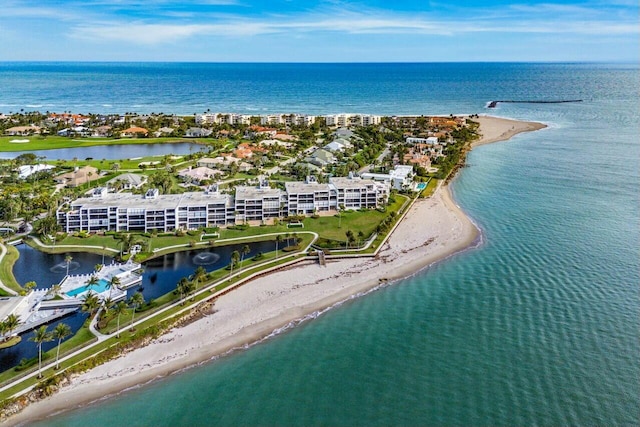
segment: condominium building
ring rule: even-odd
[[[270,218],[280,218],[286,210],[286,193],[281,190],[271,188],[267,180],[260,180],[259,186],[237,186],[235,190],[235,197],[233,217],[235,222],[254,221],[264,221]]]
[[[287,182],[284,190],[272,188],[266,180],[261,180],[257,186],[237,186],[234,195],[220,193],[217,185],[212,185],[204,192],[190,192],[172,195],[160,195],[157,189],[150,189],[144,196],[128,193],[109,193],[103,188],[95,190],[93,197],[81,198],[60,207],[57,212],[57,222],[65,232],[84,231],[94,232],[107,230],[122,231],[148,231],[155,230],[165,232],[181,229],[196,229],[202,227],[220,226],[247,221],[265,221],[290,215],[303,215],[340,209],[377,208],[388,201],[389,182],[380,182],[351,176],[344,178],[331,178],[328,184],[320,184],[312,176],[304,182]]]
[[[233,209],[233,199],[231,195],[220,194],[217,190],[217,185],[204,192],[193,192],[171,195],[159,195],[158,189],[151,189],[144,195],[128,193],[108,193],[103,190],[97,190],[92,198],[81,198],[61,207],[57,212],[58,223],[65,232],[82,231],[94,232],[103,230],[126,231],[148,231],[155,230],[166,232],[178,229],[195,229],[201,227],[224,225],[230,221],[227,215]]]
[[[364,126],[375,125],[380,124],[381,120],[381,116],[374,115],[354,114],[345,113],[341,114],[333,115],[328,115],[324,116],[325,120],[327,126],[336,126],[340,127],[353,126]]]

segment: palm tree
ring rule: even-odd
[[[89,317],[92,317],[94,313],[100,306],[100,301],[97,295],[93,292],[90,291],[86,294],[85,294],[82,300],[81,311],[89,313]]]
[[[107,287],[109,290],[109,298],[111,298],[111,294],[113,287],[118,287],[121,283],[120,279],[116,276],[112,276],[111,280],[108,282]]]
[[[66,270],[66,274],[68,277],[69,273],[69,268],[70,264],[73,259],[73,257],[69,255],[67,255],[65,256]]]
[[[6,335],[8,331],[7,323],[5,321],[1,321],[3,322],[0,322],[0,337],[2,337],[2,340],[5,341],[8,339],[8,335]]]
[[[189,281],[186,277],[182,277],[179,281],[177,285],[177,289],[180,294],[180,299],[182,300],[181,305],[183,305],[185,297],[188,291],[188,285]]]
[[[123,301],[120,301],[111,309],[114,315],[116,315],[117,319],[117,332],[116,337],[119,338],[120,336],[120,316],[125,312],[127,308],[127,304]]]
[[[10,337],[13,331],[17,328],[20,323],[20,316],[13,313],[9,315],[8,315],[4,322],[3,322],[6,326],[7,337]]]
[[[249,246],[248,245],[244,245],[241,251],[240,269],[242,269],[243,262],[245,255],[249,254],[251,250]]]
[[[278,246],[283,240],[282,236],[279,233],[276,237],[276,256],[276,260],[278,257]]]
[[[53,329],[53,338],[58,340],[56,356],[56,364],[55,369],[59,369],[59,357],[60,347],[61,341],[72,333],[70,326],[64,323],[60,323]]]
[[[234,266],[237,264],[240,258],[240,255],[238,251],[236,250],[234,251],[233,251],[231,255],[230,270],[230,278],[232,274]]]
[[[132,316],[130,326],[132,327],[134,319],[136,309],[140,307],[140,306],[144,304],[144,298],[141,292],[137,291],[134,295],[132,295],[129,301],[129,303],[133,308],[132,312]]]
[[[51,334],[47,330],[47,325],[42,325],[41,327],[35,330],[34,335],[29,339],[37,344],[38,350],[38,378],[42,378],[41,366],[42,362],[42,344],[45,342],[51,341],[53,338]]]
[[[207,273],[205,268],[201,266],[199,266],[195,271],[193,275],[193,282],[194,280],[196,287],[196,291],[198,287],[198,284],[206,278]]]
[[[54,297],[60,294],[62,287],[60,284],[53,284],[47,293],[48,294],[54,296]]]

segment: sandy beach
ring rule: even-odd
[[[547,127],[547,125],[539,122],[522,121],[496,117],[492,116],[481,116],[472,119],[480,124],[480,131],[483,137],[472,144],[473,148],[482,145],[507,140],[520,133],[539,130]]]
[[[403,219],[376,258],[331,260],[323,267],[312,261],[306,261],[291,268],[256,279],[221,297],[216,301],[212,312],[205,317],[183,327],[174,329],[145,347],[134,351],[74,378],[70,384],[51,397],[28,406],[25,410],[8,420],[9,424],[20,424],[65,410],[81,406],[104,397],[200,363],[257,341],[298,320],[382,285],[393,285],[394,280],[409,276],[434,263],[471,246],[480,239],[480,232],[452,199],[448,188],[444,185],[429,199],[418,200]],[[544,128],[543,124],[482,116],[478,119],[483,137],[474,146],[508,139],[519,133]]]

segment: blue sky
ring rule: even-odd
[[[0,60],[9,61],[31,60],[144,61],[277,62],[353,62],[512,61],[615,61],[638,62],[640,31],[638,0],[520,2],[503,0],[467,1],[389,0],[353,1],[261,0],[2,0],[0,11]]]

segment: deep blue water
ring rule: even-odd
[[[484,244],[392,285],[329,311],[319,318],[246,350],[88,407],[44,421],[46,426],[127,425],[518,425],[638,425],[640,421],[640,351],[639,232],[640,87],[638,66],[601,64],[174,64],[5,64],[0,67],[0,99],[14,109],[40,104],[51,110],[169,111],[187,114],[206,109],[243,112],[290,111],[321,113],[348,111],[387,114],[485,113],[484,104],[491,99],[585,99],[577,104],[501,104],[493,114],[548,123],[550,128],[475,149],[453,185],[456,200],[483,229]]]

